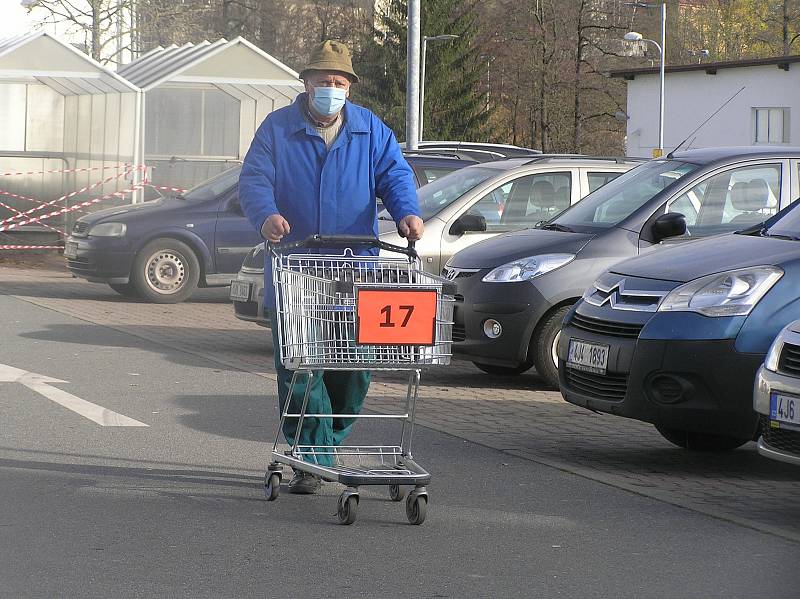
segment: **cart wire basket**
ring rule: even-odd
[[[278,498],[283,464],[347,486],[339,497],[337,514],[342,524],[355,522],[360,485],[388,485],[391,499],[402,501],[406,487],[413,487],[406,499],[406,515],[411,524],[420,524],[425,520],[430,475],[413,460],[411,449],[421,370],[449,364],[451,356],[454,284],[424,271],[411,241],[408,248],[388,244],[372,237],[315,235],[297,243],[269,246],[276,300],[277,328],[281,364],[293,373],[287,397],[303,376],[308,379],[299,413],[292,411],[290,400],[285,402],[272,451],[272,461],[265,475],[265,494],[270,502]],[[312,414],[307,411],[311,379],[326,370],[388,370],[409,372],[407,390],[402,414],[335,414],[336,418],[401,420],[400,439],[395,444],[360,446],[304,446],[291,441],[288,451],[279,451],[278,442],[285,419],[294,418],[300,431],[305,418],[333,418],[331,414]],[[352,249],[365,246],[381,248],[381,255],[358,255]],[[327,253],[308,253],[314,250]]]

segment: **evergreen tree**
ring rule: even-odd
[[[459,35],[457,39],[427,44],[426,74],[424,106],[424,138],[480,141],[487,138],[486,67],[480,49],[476,46],[477,24],[474,0],[426,0],[421,3],[421,34],[429,36],[448,34]],[[362,75],[362,84],[355,89],[356,99],[380,115],[401,139],[405,135],[407,24],[407,0],[392,0],[368,40],[364,40],[356,57],[357,72]]]

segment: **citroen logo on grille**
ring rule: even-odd
[[[584,299],[588,303],[600,307],[609,304],[612,309],[634,311],[655,312],[661,300],[667,292],[651,290],[642,290],[626,289],[625,284],[626,280],[622,279],[614,285],[607,287],[597,282]]]

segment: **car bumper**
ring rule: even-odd
[[[530,282],[510,283],[482,283],[481,279],[489,270],[477,272],[469,277],[470,281],[455,279],[458,288],[454,310],[453,353],[463,359],[494,365],[513,367],[518,366],[526,360],[530,341],[535,325],[551,305]],[[491,338],[486,331],[492,332],[494,322],[500,334]]]
[[[758,442],[758,451],[764,456],[784,462],[800,465],[800,430],[770,419],[770,397],[773,392],[780,392],[789,395],[800,396],[800,379],[767,370],[762,366],[757,373],[754,391],[754,409],[761,415],[762,429],[762,434]]]
[[[235,316],[241,320],[257,323],[262,326],[269,326],[269,318],[265,315],[264,308],[264,273],[255,271],[251,272],[247,271],[240,271],[232,282],[231,289],[231,299],[233,304]],[[238,291],[237,286],[237,282],[247,286],[246,300],[241,296],[233,298],[233,294]]]
[[[653,339],[637,336],[622,338],[590,332],[574,325],[574,319],[571,315],[562,331],[558,349],[560,387],[565,401],[593,410],[613,414],[676,429],[747,438],[753,437],[757,429],[758,419],[752,408],[752,387],[757,370],[765,355],[735,352],[735,337],[716,339]],[[588,373],[566,367],[569,343],[573,338],[609,346],[608,366],[606,375]],[[692,323],[684,320],[680,326],[661,326],[673,334]],[[674,315],[661,315],[663,321]]]
[[[86,279],[91,282],[96,282],[118,284],[125,284],[129,282],[134,254],[124,238],[114,238],[110,237],[98,238],[89,237],[85,238],[78,238],[70,236],[65,243],[65,256],[68,268],[73,275]]]

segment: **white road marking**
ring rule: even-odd
[[[146,424],[80,398],[67,392],[50,385],[50,383],[67,383],[62,380],[27,371],[0,363],[0,383],[4,382],[19,383],[40,394],[54,402],[102,426],[149,427]]]

